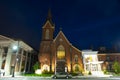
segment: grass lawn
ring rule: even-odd
[[[32,76],[45,77],[50,77],[54,74],[49,73],[43,74],[38,75],[40,74],[36,74],[32,73],[34,74],[25,74],[22,76]]]

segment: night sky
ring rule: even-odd
[[[101,46],[105,46],[109,48],[113,48],[111,47],[116,46],[120,49],[120,0],[0,0],[0,35],[4,35],[13,38],[21,39],[33,47],[37,50],[39,49],[40,41],[41,39],[42,27],[46,20],[48,9],[51,8],[53,23],[55,23],[55,36],[56,36],[60,29],[58,28],[62,27],[62,30],[65,35],[72,44],[73,45],[80,49],[88,49],[92,46],[97,49],[97,48]]]

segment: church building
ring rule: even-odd
[[[42,28],[42,39],[40,45],[39,55],[39,59],[40,65],[42,72],[46,71],[53,72],[79,72],[83,71],[82,53],[82,52],[71,44],[66,37],[62,31],[61,29],[55,38],[54,37],[55,26],[52,21],[51,11],[49,9],[48,14],[48,15],[45,23]]]
[[[113,66],[113,65],[116,60],[119,64],[120,62],[120,53],[118,52],[104,52],[88,50],[84,50],[82,51],[73,46],[68,40],[62,31],[61,29],[55,38],[54,37],[55,26],[52,21],[51,11],[49,9],[48,14],[48,15],[45,23],[42,28],[42,39],[40,44],[39,57],[40,67],[42,72],[46,71],[51,72],[72,72],[81,73],[81,72],[85,74],[90,72],[95,76],[99,76],[104,75],[103,72],[104,71],[114,71]]]

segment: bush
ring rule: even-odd
[[[38,69],[40,69],[40,63],[38,62],[36,62],[33,66],[34,71]]]
[[[71,73],[72,76],[76,76],[80,74],[77,73]]]
[[[24,74],[24,76],[33,76],[42,77],[40,76],[45,77],[49,77],[53,75],[52,73],[49,73],[45,74]]]
[[[108,74],[108,71],[106,70],[104,70],[104,74]]]
[[[51,73],[47,70],[45,70],[41,73],[46,74]]]
[[[88,74],[89,75],[91,75],[92,74],[90,70]]]
[[[113,68],[116,74],[120,73],[120,66],[119,62],[115,61],[113,65]]]

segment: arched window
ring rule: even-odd
[[[45,33],[45,38],[48,39],[49,39],[49,30],[47,29]]]
[[[78,63],[78,55],[75,55],[74,58],[75,62]]]
[[[65,57],[65,50],[63,46],[61,44],[57,49],[57,58],[60,59],[64,59]]]

